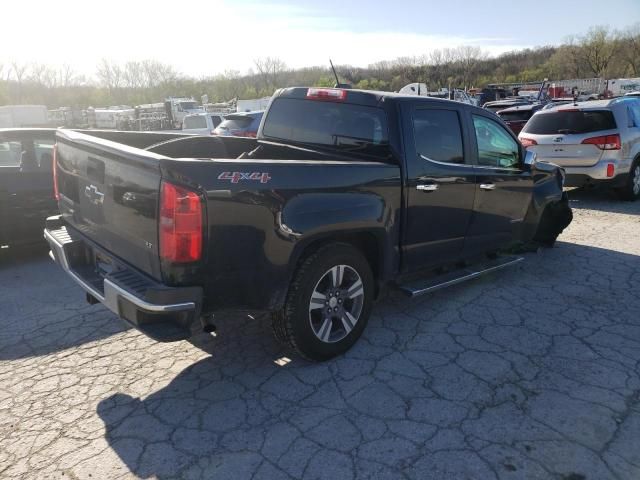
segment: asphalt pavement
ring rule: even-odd
[[[480,479],[634,480],[640,478],[640,203],[623,203],[604,193],[570,192],[575,219],[554,248],[525,255],[525,261],[512,268],[414,300],[391,291],[377,304],[364,336],[347,355],[318,365],[300,359],[275,343],[267,320],[242,317],[218,318],[218,336],[202,335],[189,342],[160,344],[128,328],[101,305],[88,306],[80,289],[40,250],[20,254],[5,252],[0,264],[0,479],[111,479],[124,478],[161,479]]]

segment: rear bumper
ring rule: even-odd
[[[167,287],[140,273],[90,242],[78,233],[64,226],[59,217],[48,217],[44,235],[51,249],[50,255],[88,295],[88,301],[98,301],[128,323],[152,338],[161,341],[175,341],[190,338],[194,323],[199,320],[202,298],[202,291],[200,287]],[[105,272],[96,267],[96,254],[109,262],[110,272]]]
[[[580,187],[592,184],[606,184],[613,187],[622,186],[626,180],[628,168],[621,172],[621,166],[619,162],[603,160],[592,166],[588,167],[563,167],[566,173],[565,186],[572,187]],[[607,168],[609,164],[614,164],[614,177],[607,177]]]

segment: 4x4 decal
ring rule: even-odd
[[[227,180],[233,183],[238,183],[242,180],[260,181],[260,183],[264,184],[269,182],[271,178],[268,172],[222,172],[218,177],[219,180]]]

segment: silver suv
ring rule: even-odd
[[[594,184],[604,184],[615,189],[624,200],[635,200],[640,198],[640,99],[631,97],[606,100],[583,102],[539,110],[526,124],[519,135],[519,139],[525,147],[537,154],[537,161],[547,161],[563,167],[567,173],[565,185],[577,187]]]

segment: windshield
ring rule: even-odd
[[[544,135],[559,134],[576,134],[589,133],[604,130],[616,129],[615,119],[612,112],[607,110],[596,111],[592,110],[578,111],[580,110],[572,110],[570,111],[558,111],[536,115],[533,116],[523,131],[527,133]]]
[[[184,129],[198,129],[207,128],[207,124],[205,116],[195,116],[191,117],[187,116],[184,120]]]
[[[180,102],[180,105],[183,110],[188,110],[197,109],[198,107],[196,102]]]
[[[317,146],[328,147],[335,150],[359,153],[384,158],[389,157],[388,132],[386,113],[380,108],[344,103],[315,101],[287,98],[281,98],[273,101],[262,131],[265,137]]]

